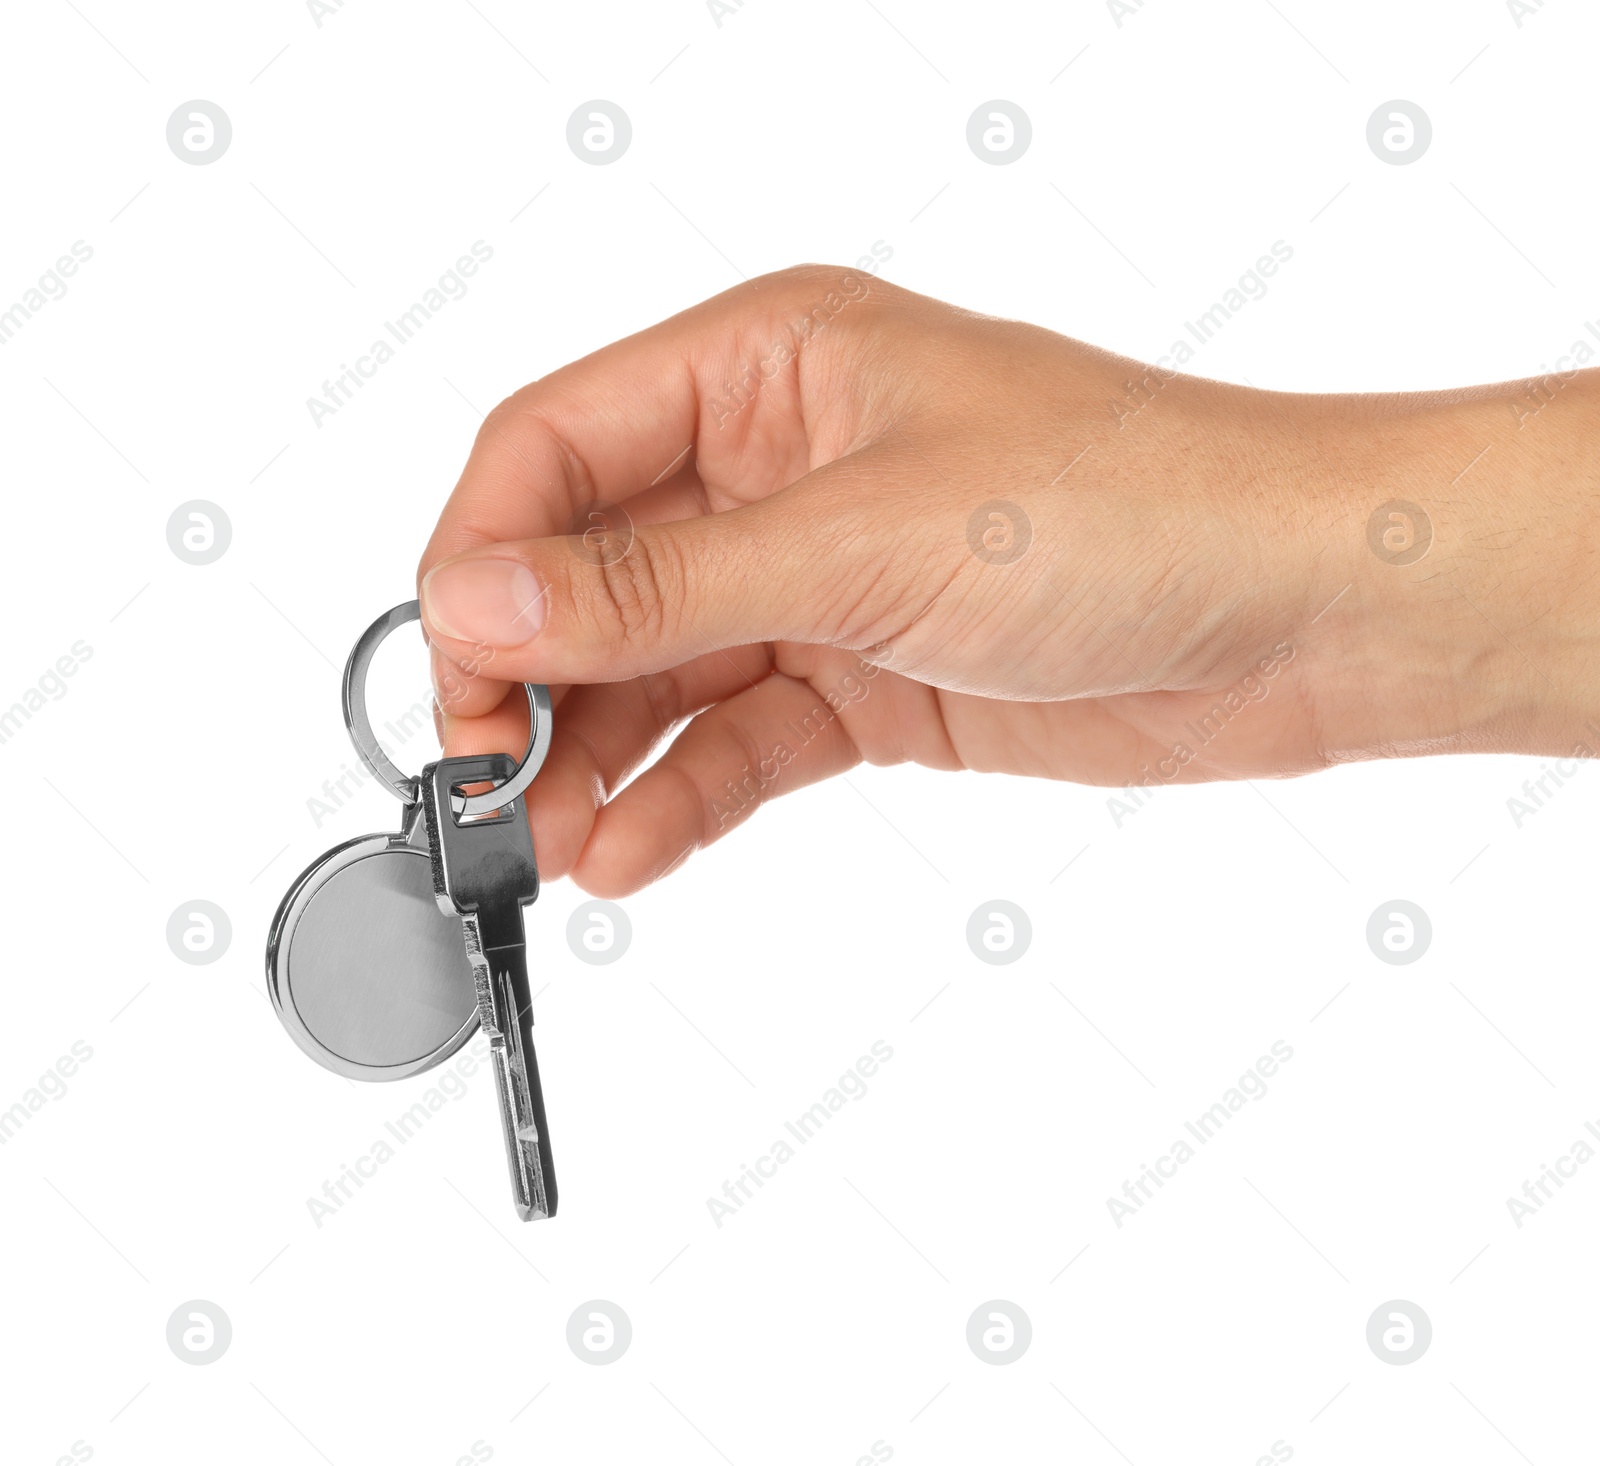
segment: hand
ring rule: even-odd
[[[1593,489],[1600,392],[1593,373],[1548,379],[1549,404],[1533,416],[1525,384],[1425,396],[1329,397],[1265,393],[1139,365],[1031,326],[974,315],[850,271],[808,266],[751,282],[522,388],[489,415],[418,569],[447,753],[520,750],[526,715],[512,682],[549,682],[559,707],[551,752],[527,799],[542,869],[607,897],[635,891],[747,819],[763,801],[866,762],[1005,772],[1115,786],[1298,774],[1348,759],[1443,750],[1571,753],[1596,702]],[[631,784],[625,782],[684,718],[670,750]]]

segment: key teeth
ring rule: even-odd
[[[454,909],[461,922],[464,948],[471,969],[481,1031],[489,1042],[515,1206],[520,1221],[550,1218],[555,1213],[555,1184],[542,1131],[542,1099],[530,1032],[531,1020],[522,907],[537,894],[537,876],[529,833],[519,800],[511,811],[514,823],[510,830],[490,831],[507,842],[506,852],[465,850],[464,865],[454,865],[444,847],[454,840],[457,855],[475,839],[451,825],[448,775],[462,772],[466,761],[455,761],[454,766],[434,765],[424,772],[431,795],[425,808],[435,889],[442,910]],[[466,909],[451,895],[452,869],[466,877],[461,893]]]

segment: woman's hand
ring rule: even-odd
[[[970,314],[851,271],[808,266],[753,281],[527,386],[490,413],[419,567],[447,753],[520,749],[525,715],[511,682],[551,683],[559,706],[551,752],[527,799],[543,869],[608,897],[635,891],[740,823],[763,801],[867,761],[1006,772],[1116,786],[1297,774],[1363,756],[1475,749],[1570,753],[1583,739],[1599,653],[1593,579],[1596,385],[1587,373],[1548,382],[1549,404],[1530,415],[1521,385],[1418,397],[1319,397],[1266,393],[1144,367],[1031,326]],[[658,763],[622,786],[682,719],[690,721]]]

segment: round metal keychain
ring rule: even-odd
[[[267,986],[278,1016],[301,1049],[322,1065],[349,1078],[391,1081],[424,1072],[456,1053],[479,1026],[477,995],[459,920],[443,915],[436,900],[420,779],[402,774],[379,744],[366,712],[365,683],[374,653],[389,633],[421,616],[415,599],[390,610],[362,633],[345,667],[342,694],[344,721],[358,753],[371,772],[407,806],[399,833],[361,836],[326,852],[293,882],[272,921],[266,953]],[[506,781],[482,793],[452,800],[458,814],[484,816],[517,799],[537,774],[549,749],[553,718],[548,687],[526,683],[530,718],[529,741],[521,762]]]

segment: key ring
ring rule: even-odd
[[[420,777],[403,775],[378,742],[368,717],[365,693],[368,669],[379,645],[395,628],[420,619],[420,602],[412,600],[395,607],[374,621],[357,641],[346,664],[342,684],[342,711],[345,724],[359,757],[379,780],[408,806],[417,803],[422,791]],[[550,745],[553,721],[552,703],[547,685],[525,684],[530,716],[529,741],[519,765],[505,783],[493,789],[462,799],[458,813],[469,818],[484,817],[510,804],[526,790],[542,766]]]

